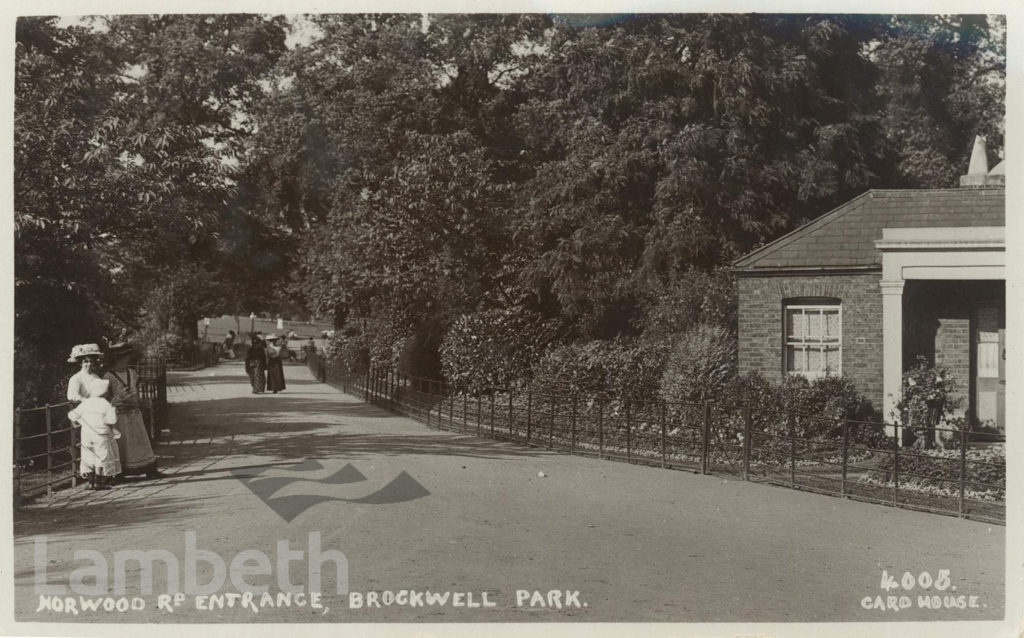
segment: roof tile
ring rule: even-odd
[[[881,239],[883,228],[912,228],[938,226],[1005,226],[1005,190],[998,188],[869,191],[765,246],[737,260],[733,265],[742,270],[779,269],[794,267],[832,267],[880,265],[880,254],[874,245],[875,240]]]

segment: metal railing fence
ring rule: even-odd
[[[25,409],[16,409],[14,413],[13,457],[14,461],[14,501],[16,505],[43,494],[49,498],[57,488],[77,485],[80,456],[80,434],[66,416],[73,406],[69,401]],[[151,440],[157,441],[167,422],[167,378],[165,361],[161,358],[142,358],[132,367],[138,377],[138,391],[144,419]]]
[[[318,353],[311,353],[306,363],[317,379],[393,412],[413,418],[433,428],[477,435],[570,453],[707,474],[725,475],[846,498],[1005,524],[1005,455],[988,454],[985,434],[941,427],[933,428],[938,441],[946,441],[946,451],[902,447],[898,441],[922,440],[923,428],[790,413],[775,414],[752,405],[696,404],[633,400],[560,391],[503,388],[481,393],[463,394],[442,380],[413,377],[378,367],[354,372]]]

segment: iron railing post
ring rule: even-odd
[[[514,438],[514,426],[513,403],[513,391],[510,386],[508,389],[508,425],[509,437],[510,439]]]
[[[52,485],[53,481],[52,474],[52,423],[51,408],[48,403],[45,407],[46,449],[46,466],[47,488],[47,498],[52,498]]]
[[[900,431],[901,425],[897,424],[895,428],[893,443],[893,504],[898,506],[899,474],[899,442],[900,438],[903,433]]]
[[[788,418],[788,432],[790,444],[790,488],[795,487],[795,459],[796,451],[795,428],[795,414],[790,411]]]
[[[575,452],[577,432],[577,396],[574,394],[572,398],[571,413],[571,436],[570,453],[574,454]]]
[[[708,475],[710,444],[710,438],[712,415],[712,405],[710,401],[705,401],[705,410],[704,421],[702,425],[701,458],[701,475]]]
[[[842,460],[842,462],[841,496],[845,498],[847,486],[848,468],[849,436],[850,423],[845,420],[841,420],[843,427]]]
[[[748,404],[743,407],[744,428],[743,451],[743,479],[749,481],[750,471],[750,467],[752,427],[752,407]]]
[[[966,429],[960,429],[960,456],[959,460],[960,464],[959,481],[958,510],[959,517],[963,518],[965,515],[965,492],[966,470],[966,459],[967,437]]]
[[[661,403],[660,418],[660,432],[661,438],[660,442],[661,454],[661,466],[662,468],[666,467],[666,404],[663,400]]]
[[[452,390],[449,394],[449,431],[454,431],[454,391]]]
[[[21,423],[21,409],[15,409],[14,420],[14,429],[13,454],[15,463],[14,474],[15,481],[14,488],[15,504],[18,505],[21,501],[21,457],[20,453]]]
[[[626,398],[625,405],[626,427],[626,459],[629,463],[631,459],[631,400]]]
[[[555,422],[555,416],[557,407],[556,404],[556,396],[553,392],[550,396],[550,410],[551,408],[549,423],[549,428],[548,447],[550,450],[553,446],[553,442]]]
[[[494,437],[495,405],[495,401],[494,390],[492,387],[490,395],[490,433],[492,438]]]
[[[526,441],[529,442],[531,438],[532,420],[532,389],[528,390],[527,405],[527,413],[526,436]]]
[[[598,424],[599,446],[599,459],[603,458],[604,448],[604,429],[603,425],[604,403],[603,397],[599,397],[598,402]]]

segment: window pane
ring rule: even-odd
[[[790,370],[796,372],[802,372],[806,369],[805,362],[806,355],[803,347],[791,347],[787,348],[790,359]]]
[[[820,310],[806,310],[807,320],[807,337],[809,341],[820,341],[822,336],[822,318]]]
[[[825,349],[825,363],[826,369],[830,374],[837,375],[841,369],[841,350],[837,347],[833,346]]]
[[[807,370],[813,372],[821,371],[823,368],[822,354],[818,348],[810,348],[808,351],[808,357]]]
[[[838,309],[830,309],[825,311],[826,324],[825,329],[825,335],[828,341],[837,341],[840,336],[840,328],[839,313]]]
[[[787,341],[802,341],[804,336],[804,319],[802,310],[798,309],[787,309],[786,314]]]

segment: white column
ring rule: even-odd
[[[883,297],[883,415],[886,422],[898,422],[898,417],[893,414],[901,392],[903,365],[903,346],[902,341],[903,333],[902,300],[904,280],[895,281],[882,281],[880,285]],[[889,435],[894,435],[895,428],[889,427],[887,431]]]

